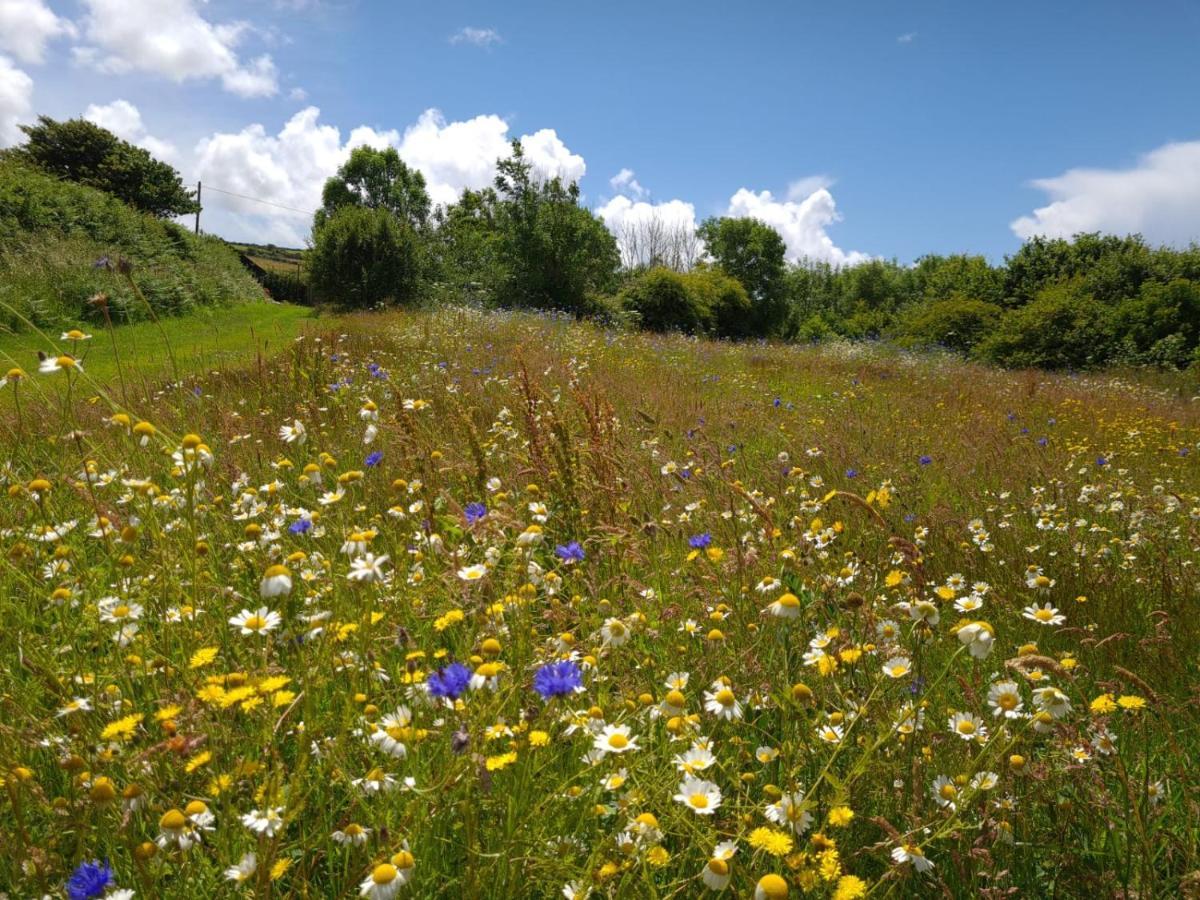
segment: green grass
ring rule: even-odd
[[[127,378],[146,382],[173,375],[169,347],[182,374],[193,374],[243,363],[259,354],[274,354],[285,348],[315,316],[314,309],[284,304],[257,302],[218,308],[206,308],[181,316],[160,318],[160,325],[147,321],[116,327],[111,334],[104,328],[84,327],[93,338],[78,345],[87,377],[108,385],[119,380],[118,357]],[[25,332],[0,336],[0,357],[5,369],[15,365],[32,373],[38,366],[38,350],[51,354],[71,351],[70,343],[59,340],[61,332]]]
[[[136,395],[118,411],[59,371],[0,389],[0,800],[0,889],[17,896],[57,895],[80,860],[108,859],[117,885],[145,897],[323,897],[392,896],[399,870],[411,879],[399,898],[559,898],[569,883],[598,900],[705,897],[705,877],[729,875],[728,898],[787,882],[790,898],[1191,897],[1200,871],[1200,622],[1195,584],[1200,558],[1200,406],[1176,385],[996,369],[866,346],[761,346],[608,331],[556,317],[446,310],[348,316],[317,324],[271,359]],[[545,700],[533,673],[569,654],[581,669],[581,691]],[[454,703],[439,702],[428,688],[453,660],[478,678]],[[223,874],[250,854],[258,870],[240,887]],[[163,371],[149,335],[135,358]],[[702,786],[687,784],[678,758],[687,752]],[[724,841],[738,842],[733,859],[709,862]],[[270,811],[273,834],[246,825]],[[896,850],[934,863],[924,874]]]

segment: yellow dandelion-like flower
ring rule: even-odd
[[[1134,695],[1123,695],[1117,699],[1116,703],[1123,709],[1133,711],[1140,711],[1146,707],[1146,702],[1144,698]]]
[[[1090,709],[1093,714],[1100,715],[1114,712],[1117,708],[1113,695],[1110,693],[1103,693],[1094,699],[1090,705]]]
[[[108,724],[101,733],[101,740],[111,740],[126,741],[132,738],[138,726],[142,721],[144,717],[142,713],[135,713],[124,717]]]
[[[211,760],[212,756],[211,752],[207,751],[203,751],[191,757],[185,766],[185,771],[190,774],[206,764]]]
[[[855,900],[866,896],[867,884],[860,878],[853,875],[844,875],[839,879],[833,895],[833,900]]]
[[[189,664],[189,668],[194,669],[202,668],[212,663],[215,659],[218,653],[218,648],[214,647],[206,647],[198,650],[192,655]]]
[[[764,851],[773,856],[779,857],[786,856],[793,849],[793,841],[791,836],[785,832],[765,827],[760,827],[753,830],[748,837],[748,842],[752,848]]]
[[[855,815],[852,809],[846,806],[836,806],[831,809],[828,815],[828,821],[831,826],[836,827],[845,827],[849,825]]]
[[[503,754],[488,757],[485,762],[486,771],[499,771],[517,761],[517,754],[514,750]]]

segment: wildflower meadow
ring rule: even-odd
[[[1200,543],[1200,416],[1187,375],[1082,375],[998,371],[952,358],[857,345],[734,344],[615,331],[555,316],[446,309],[317,319],[287,348],[214,372],[179,373],[168,383],[89,375],[88,352],[109,337],[68,331],[40,366],[12,363],[0,389],[0,617],[0,891],[10,897],[649,897],[1175,897],[1200,895],[1197,548]]]

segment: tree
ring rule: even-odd
[[[193,192],[184,188],[179,173],[171,166],[154,158],[149,152],[120,139],[111,132],[84,119],[74,119],[60,122],[42,115],[36,124],[20,126],[28,139],[25,144],[10,151],[12,156],[57,177],[104,191],[141,210],[161,218],[193,213],[200,209]]]
[[[785,272],[785,245],[779,233],[769,226],[753,218],[709,218],[701,225],[698,233],[706,245],[708,252],[722,269],[742,284],[751,300],[751,309],[744,332],[746,336],[765,336],[779,333],[787,317],[787,303],[784,288]]]
[[[413,228],[422,229],[428,222],[430,211],[430,200],[423,175],[405,164],[393,147],[378,149],[365,145],[353,149],[348,160],[338,170],[337,174],[326,181],[322,194],[322,208],[316,212],[314,230],[319,229],[325,220],[345,206],[358,206],[374,209],[385,209]]]
[[[620,261],[616,241],[600,219],[579,205],[579,192],[577,184],[564,185],[559,178],[537,181],[518,141],[513,142],[511,156],[498,162],[494,188],[498,199],[496,221],[497,236],[496,249],[500,277],[497,300],[508,305],[555,309],[581,314],[588,312],[592,295],[611,286]]]
[[[345,307],[366,308],[387,302],[409,302],[417,296],[421,278],[421,268],[418,241],[413,228],[386,209],[348,206],[336,211],[326,219],[316,234],[309,261],[311,285],[318,298]]]
[[[1110,313],[1087,289],[1083,277],[1076,278],[1044,288],[1028,303],[1003,315],[994,330],[976,346],[975,351],[983,358],[1009,367],[1066,368],[1092,368],[1110,361],[1116,349]]]
[[[647,216],[624,221],[617,226],[615,234],[624,266],[633,270],[662,266],[678,272],[689,272],[701,258],[703,247],[696,230],[687,222],[670,220],[657,211]]]

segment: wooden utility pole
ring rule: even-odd
[[[194,233],[198,235],[200,221],[202,182],[198,180],[196,198],[197,208],[195,218]]]

